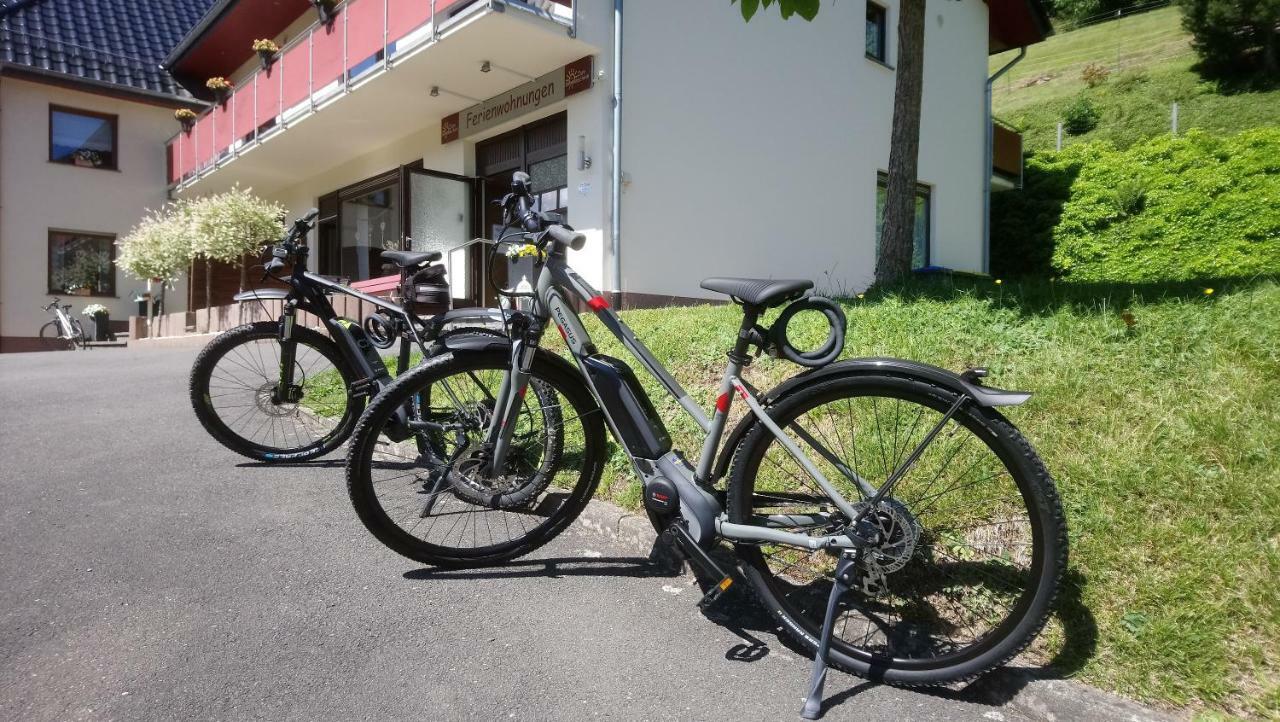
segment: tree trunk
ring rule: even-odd
[[[205,258],[206,271],[205,278],[205,301],[207,325],[207,332],[212,332],[212,305],[211,300],[212,296],[211,292],[212,276],[212,260]]]
[[[154,307],[151,290],[152,280],[148,279],[146,285],[146,290],[145,294],[146,300],[146,318],[147,338],[155,338],[155,332],[153,320],[153,311]]]
[[[247,290],[248,281],[247,268],[248,270],[247,258],[247,254],[242,254],[240,258],[240,292]],[[244,304],[238,304],[239,322],[244,323]]]
[[[925,0],[903,0],[900,4],[895,94],[883,228],[877,259],[875,278],[877,284],[889,284],[910,275],[912,263],[920,120],[923,75]]]

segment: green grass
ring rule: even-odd
[[[1189,36],[1181,29],[1178,9],[1171,7],[1058,35],[1028,49],[1027,57],[997,82],[993,99],[996,116],[1022,130],[1026,150],[1053,149],[1056,143],[1056,127],[1067,105],[1083,94],[1102,112],[1096,129],[1079,136],[1064,135],[1064,143],[1106,139],[1121,148],[1170,130],[1171,103],[1179,102],[1179,131],[1197,127],[1216,134],[1232,133],[1249,128],[1280,124],[1280,89],[1233,88],[1201,77],[1192,67],[1197,60],[1189,44]],[[1081,78],[1081,70],[1091,62],[1110,68],[1111,76],[1096,88],[1088,88]],[[990,59],[993,72],[1014,57],[1005,52]]]
[[[1071,535],[1071,569],[1045,654],[1058,672],[1150,703],[1213,715],[1280,717],[1280,460],[1275,453],[1280,426],[1280,284],[1274,279],[1138,286],[938,279],[845,301],[850,324],[845,357],[884,355],[915,359],[953,369],[982,364],[992,369],[991,385],[1035,391],[1032,401],[1007,413],[1040,452],[1061,491]],[[626,320],[701,405],[709,407],[740,317],[733,306],[627,311]],[[695,455],[701,435],[680,409],[640,372],[679,447]],[[634,509],[639,505],[638,486],[621,455],[614,453],[598,495]],[[791,364],[765,358],[754,363],[745,376],[765,388],[800,370]],[[594,320],[587,325],[603,353],[629,358]]]

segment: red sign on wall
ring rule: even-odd
[[[443,144],[470,136],[588,89],[593,85],[593,57],[587,56],[500,95],[443,118],[441,122],[441,140]]]

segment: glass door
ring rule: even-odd
[[[448,267],[448,276],[456,306],[486,305],[486,285],[483,281],[482,269],[474,261],[475,255],[467,246],[477,235],[475,206],[478,189],[476,179],[420,169],[406,169],[406,202],[407,248],[419,252],[439,251],[445,255],[444,261]]]

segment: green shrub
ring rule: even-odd
[[[1123,216],[1130,216],[1141,212],[1144,207],[1147,188],[1146,183],[1140,179],[1128,179],[1118,183],[1112,194],[1114,203],[1118,212]]]
[[[1084,96],[1080,96],[1065,108],[1063,116],[1064,126],[1067,132],[1073,135],[1081,135],[1094,129],[1097,125],[1099,118],[1099,112],[1090,100]]]
[[[1163,136],[1121,151],[1104,144],[1081,144],[1065,149],[1055,163],[1077,162],[1080,169],[1052,233],[1052,266],[1056,272],[1080,281],[1168,281],[1218,277],[1243,277],[1280,272],[1280,128],[1265,128],[1222,139],[1195,130],[1182,137]]]
[[[1159,281],[1279,273],[1280,258],[1280,129],[1270,127],[1223,138],[1194,131],[1176,139],[1166,135],[1120,150],[1106,143],[1073,144],[1060,153],[1040,152],[1027,155],[1023,190],[992,194],[991,272],[1000,277],[1058,274],[1085,281]]]

